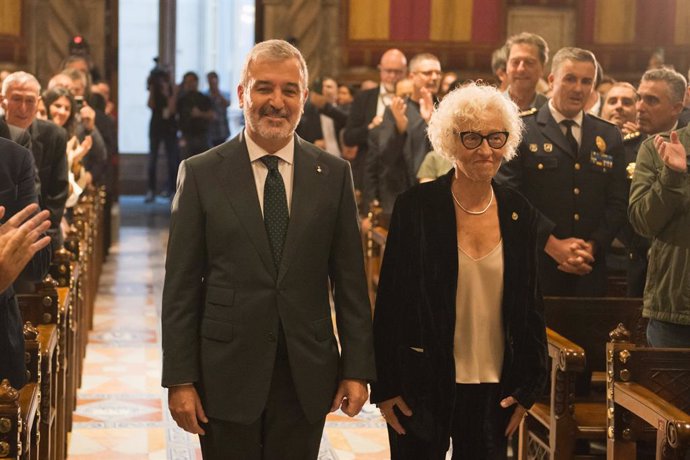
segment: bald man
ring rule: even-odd
[[[382,56],[378,67],[380,74],[380,84],[372,89],[361,91],[354,99],[344,133],[344,143],[348,146],[357,146],[357,154],[352,164],[355,187],[363,193],[363,201],[367,207],[369,201],[377,196],[378,188],[376,180],[376,164],[368,160],[368,143],[369,133],[382,123],[384,110],[391,102],[395,93],[395,84],[407,75],[407,58],[399,49],[388,49]]]

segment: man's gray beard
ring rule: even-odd
[[[283,128],[273,127],[266,128],[265,125],[261,125],[260,120],[260,115],[255,121],[252,117],[248,110],[244,110],[245,119],[247,124],[253,132],[257,133],[261,138],[268,139],[285,139],[293,135],[297,126],[289,125]]]

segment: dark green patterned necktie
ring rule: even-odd
[[[264,187],[264,221],[275,265],[276,271],[278,271],[281,259],[288,226],[289,218],[288,208],[285,188],[283,180],[278,168],[279,158],[272,155],[267,155],[259,159],[265,164],[268,169],[268,173]]]

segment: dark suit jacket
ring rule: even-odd
[[[543,252],[540,261],[541,286],[545,295],[580,296],[598,296],[606,294],[606,276],[605,253],[626,219],[627,193],[625,153],[620,132],[616,126],[595,116],[584,114],[581,145],[578,152],[572,152],[564,135],[552,116],[547,103],[537,112],[524,117],[525,131],[516,157],[501,167],[497,180],[518,190],[545,216],[540,229],[540,240],[545,243],[549,234],[559,238],[575,237],[595,241],[597,250],[592,273],[585,276],[572,275],[559,271],[554,260]]]
[[[368,125],[376,115],[378,100],[380,92],[380,86],[368,90],[362,91],[356,95],[353,101],[344,131],[343,138],[345,145],[358,147],[357,156],[352,163],[355,184],[362,192],[362,201],[365,206],[365,213],[368,205],[374,198],[378,198],[378,166],[376,156],[372,154],[369,148],[369,138],[370,132]]]
[[[29,204],[38,202],[35,185],[35,168],[33,158],[30,151],[9,140],[0,138],[0,205],[6,208],[5,215],[0,223],[4,223],[8,219]],[[24,343],[22,328],[23,323],[15,297],[14,289],[11,287],[0,294],[0,351],[0,380],[6,377],[15,388],[20,388],[25,384]],[[28,264],[22,274],[24,278],[36,282],[40,281],[47,272],[50,261],[50,251],[48,247],[37,253]]]
[[[229,142],[182,162],[172,213],[162,310],[163,340],[163,386],[195,382],[201,394],[206,414],[212,417],[239,423],[254,422],[263,411],[269,390],[280,324],[285,334],[288,355],[297,394],[308,420],[316,421],[328,412],[339,378],[375,379],[370,312],[367,294],[362,251],[349,163],[323,151],[295,136],[294,169],[290,220],[280,268],[276,273],[263,220],[245,140],[241,134]],[[340,342],[343,351],[339,354],[332,326],[329,299],[329,281],[332,286]]]
[[[50,213],[52,246],[57,247],[61,246],[60,235],[60,223],[63,215],[68,193],[68,169],[66,153],[66,133],[64,129],[49,121],[36,119],[28,129],[31,139],[31,148],[38,171],[41,188],[40,201],[42,209],[48,209]]]
[[[397,196],[417,183],[417,172],[425,156],[432,149],[426,133],[427,125],[420,113],[419,104],[408,99],[406,113],[408,120],[408,126],[406,132],[401,135],[398,131],[391,111],[388,107],[384,113],[384,118],[378,130],[378,147],[377,156],[380,163],[379,178],[379,199],[385,213],[390,213]]]
[[[371,401],[377,403],[401,395],[418,419],[417,426],[423,426],[432,439],[436,455],[445,453],[448,447],[456,381],[455,377],[454,344],[458,263],[455,213],[450,188],[454,170],[437,180],[418,185],[398,197],[392,217],[382,266],[374,319],[375,347],[378,381],[372,385]],[[529,408],[541,391],[547,377],[545,326],[543,316],[543,304],[537,281],[537,213],[523,196],[511,189],[494,185],[504,252],[503,302],[502,307],[504,327],[505,347],[501,386],[501,397],[512,395],[525,407]],[[428,458],[437,458],[431,452]]]

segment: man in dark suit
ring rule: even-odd
[[[316,459],[327,412],[341,407],[350,417],[357,414],[367,398],[367,382],[375,378],[371,321],[350,165],[293,135],[308,93],[306,63],[297,49],[282,40],[270,40],[254,46],[244,67],[237,95],[246,119],[246,130],[231,141],[182,162],[173,206],[162,308],[163,356],[162,385],[169,388],[169,405],[173,418],[187,431],[200,434],[205,459]],[[334,336],[328,294],[332,293],[341,352]]]
[[[370,133],[381,124],[385,108],[390,104],[395,94],[395,84],[405,76],[407,69],[407,60],[404,54],[398,49],[390,49],[383,53],[378,67],[380,74],[380,85],[375,88],[359,92],[353,102],[343,135],[344,145],[357,147],[357,153],[355,158],[352,162],[354,183],[356,188],[362,191],[364,205],[368,208],[368,203],[373,199],[378,197],[378,190],[376,168],[378,164],[368,155],[368,142]]]
[[[0,137],[0,351],[0,380],[8,379],[13,387],[20,388],[25,384],[26,370],[24,362],[24,340],[22,330],[22,321],[12,284],[23,269],[24,278],[35,282],[39,281],[47,272],[50,261],[49,238],[40,236],[49,226],[47,210],[36,214],[38,200],[35,187],[35,168],[31,152],[9,140]]]
[[[9,75],[3,84],[3,104],[6,110],[5,119],[8,124],[27,131],[31,139],[31,150],[33,154],[39,177],[40,185],[40,204],[42,208],[50,211],[51,226],[49,233],[53,249],[59,248],[62,244],[62,238],[60,224],[63,215],[68,192],[68,170],[66,153],[66,132],[60,127],[49,121],[36,119],[38,104],[40,97],[40,85],[34,76],[25,72],[16,72]]]
[[[441,65],[437,57],[432,54],[423,53],[415,56],[411,59],[409,67],[409,77],[413,84],[413,94],[407,99],[395,96],[386,111],[377,133],[377,141],[370,144],[377,146],[376,155],[380,165],[378,172],[379,200],[385,214],[390,214],[398,195],[417,183],[417,171],[428,152],[432,150],[427,135],[427,127],[439,89],[441,80]]]
[[[502,166],[499,180],[521,191],[545,216],[541,223],[540,236],[546,247],[539,264],[542,289],[545,295],[578,296],[603,296],[606,291],[606,250],[626,219],[627,192],[625,154],[620,133],[615,125],[582,111],[592,89],[596,70],[596,59],[590,51],[574,48],[563,48],[555,55],[549,81],[553,89],[553,98],[540,109],[524,117],[525,131],[517,156]]]

